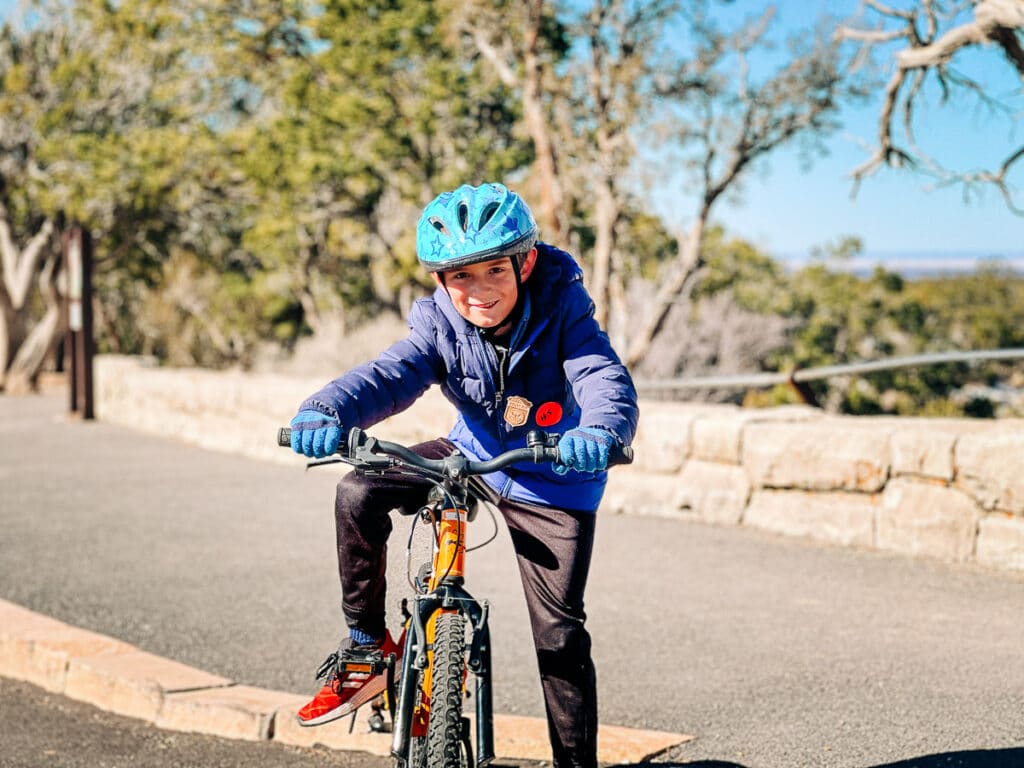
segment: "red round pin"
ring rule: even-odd
[[[550,401],[542,404],[537,408],[535,417],[537,425],[543,427],[548,427],[558,423],[561,420],[563,412],[560,404],[554,401]]]

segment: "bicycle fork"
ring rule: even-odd
[[[427,667],[430,622],[440,613],[459,612],[469,621],[472,631],[468,652],[467,669],[474,674],[476,685],[476,766],[485,766],[494,759],[493,721],[490,643],[488,621],[489,603],[477,601],[462,587],[467,519],[464,493],[452,508],[439,502],[432,510],[439,527],[428,594],[414,596],[400,675],[401,687],[394,718],[392,755],[401,760],[407,760],[416,705],[418,675]]]
[[[476,766],[485,766],[494,759],[493,708],[491,681],[491,658],[488,619],[489,606],[486,601],[480,603],[459,586],[444,584],[434,593],[415,597],[400,676],[400,686],[394,720],[392,755],[403,760],[407,758],[410,743],[412,718],[416,704],[418,674],[426,665],[426,625],[438,610],[457,610],[466,616],[472,628],[467,665],[475,680],[476,750]]]

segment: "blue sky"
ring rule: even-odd
[[[795,151],[785,149],[770,157],[766,167],[747,181],[740,203],[730,202],[718,210],[715,218],[731,232],[743,236],[776,256],[806,254],[811,248],[852,234],[863,239],[866,254],[960,255],[1024,257],[1024,218],[1011,213],[995,190],[987,190],[965,202],[961,186],[929,190],[927,178],[884,168],[863,182],[854,200],[849,173],[869,156],[863,143],[877,136],[877,119],[882,94],[868,104],[843,114],[844,127],[827,142],[829,156],[817,159],[809,171],[802,170]],[[964,168],[979,168],[1024,143],[1024,124],[1013,130],[1013,123],[967,104],[950,109],[936,106],[923,111],[917,139],[939,157]],[[1024,114],[1021,81],[1001,59],[993,54],[968,57],[962,68],[1002,94],[1008,94],[1019,114]],[[779,29],[786,30],[805,23],[808,15],[823,11],[844,15],[857,9],[853,0],[780,0]],[[1017,169],[1018,207],[1024,207],[1024,166]],[[905,0],[888,4],[906,7]]]
[[[771,156],[762,169],[747,180],[741,199],[722,201],[714,217],[732,233],[744,237],[775,256],[801,256],[813,248],[851,234],[863,239],[867,254],[923,254],[948,257],[1001,255],[1024,258],[1024,218],[1012,214],[993,190],[965,202],[959,186],[929,191],[926,178],[884,169],[863,183],[856,198],[851,200],[848,173],[867,156],[862,143],[874,137],[880,97],[864,107],[843,114],[844,127],[828,141],[829,156],[817,159],[809,170],[803,170],[795,151],[783,150]],[[963,108],[928,111],[918,137],[944,158],[954,158],[965,167],[976,167],[999,156],[998,151],[1024,142],[1024,124],[1014,132],[1010,122],[979,111]],[[857,7],[856,0],[777,0],[780,32],[797,28],[822,11],[846,15]],[[993,55],[972,57],[965,63],[972,73],[1011,97],[1020,114],[1024,112],[1020,81],[999,58]],[[1016,173],[1020,205],[1024,205],[1024,167]],[[665,187],[674,194],[685,194],[682,182],[669,180]],[[16,0],[0,0],[0,17],[7,17]],[[760,8],[760,4],[734,3],[736,9]],[[676,226],[686,226],[685,214],[693,208],[684,210]],[[911,0],[892,0],[891,4],[904,6]]]

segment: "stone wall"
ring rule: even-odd
[[[725,525],[740,525],[832,543],[1024,571],[1024,420],[995,421],[832,416],[803,406],[748,411],[737,407],[643,401],[634,465],[613,470],[603,508],[610,512],[669,516]],[[276,429],[287,424],[300,400],[323,385],[325,380],[225,372],[162,369],[137,358],[100,356],[96,372],[96,410],[99,419],[181,439],[200,446],[294,464],[302,459],[275,445]],[[374,428],[375,435],[401,442],[421,441],[448,432],[455,412],[434,389],[409,410]]]

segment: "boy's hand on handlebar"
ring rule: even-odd
[[[604,429],[589,427],[581,427],[566,432],[558,442],[559,462],[553,465],[554,471],[559,474],[565,474],[570,468],[580,472],[595,472],[607,469],[610,452],[616,441],[616,437]]]
[[[338,449],[342,434],[341,426],[336,419],[314,410],[302,410],[290,421],[291,433],[291,448],[297,453],[314,458],[321,458],[335,453]]]

